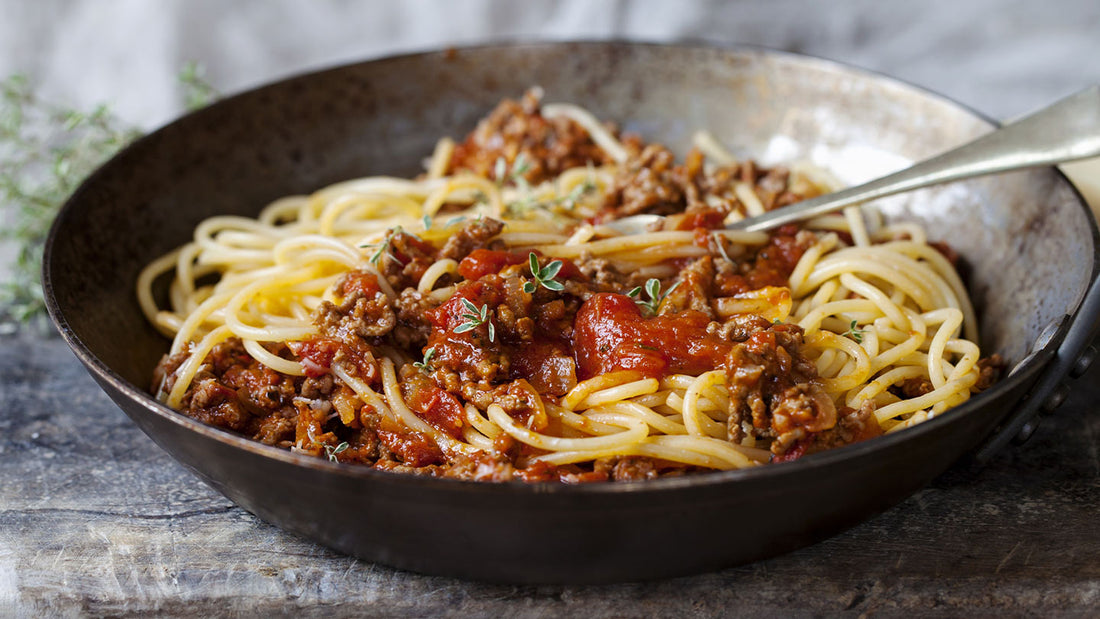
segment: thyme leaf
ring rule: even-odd
[[[188,110],[195,110],[206,106],[219,98],[220,94],[206,79],[205,67],[199,63],[191,61],[185,63],[178,76],[178,80],[183,88],[184,101]]]
[[[653,316],[656,316],[663,302],[682,282],[678,281],[665,292],[661,293],[661,284],[659,280],[655,278],[651,278],[645,283],[644,290],[649,299],[644,301],[641,297],[643,286],[636,287],[627,293],[628,296],[634,299],[636,303]]]
[[[711,235],[714,243],[722,257],[728,262],[732,264],[736,264],[727,252],[723,237],[718,233],[712,233]]]
[[[483,304],[480,308],[465,298],[461,298],[461,304],[466,311],[459,315],[465,321],[453,330],[456,333],[464,333],[475,329],[481,325],[486,323],[488,329],[489,341],[492,342],[495,340],[495,327],[488,315],[488,304]]]
[[[80,110],[41,99],[26,76],[16,74],[0,81],[0,244],[10,245],[14,253],[7,280],[0,283],[0,330],[16,329],[19,324],[44,324],[45,307],[40,278],[43,248],[48,231],[61,205],[87,175],[125,146],[142,135],[142,131],[122,121],[104,104],[88,110]],[[220,95],[205,79],[202,65],[191,62],[184,65],[178,76],[185,105],[190,109],[208,104]]]
[[[412,365],[426,374],[429,374],[435,370],[431,364],[431,360],[435,353],[435,347],[431,347],[424,351],[423,361],[415,362]]]
[[[852,320],[847,331],[844,334],[852,339],[858,343],[862,343],[863,339],[862,328],[857,329],[857,324],[858,324],[856,320]]]
[[[396,226],[393,228],[389,229],[381,242],[365,244],[359,246],[365,248],[374,247],[376,248],[369,259],[370,263],[376,266],[380,264],[382,256],[387,255],[401,265],[405,263],[393,253],[392,242],[395,235],[403,232],[402,226]]]
[[[552,291],[559,292],[564,289],[563,284],[555,280],[555,279],[563,265],[563,260],[554,260],[545,267],[540,268],[537,256],[534,252],[529,252],[529,268],[535,281],[529,281],[524,283],[523,289],[526,293],[531,294],[536,292],[538,285]]]
[[[337,455],[345,451],[349,448],[349,444],[345,441],[335,446],[327,445],[324,446],[327,458],[332,462],[338,462]]]

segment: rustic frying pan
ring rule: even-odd
[[[609,582],[699,572],[770,556],[822,539],[905,498],[985,440],[985,455],[1033,425],[1036,411],[1058,404],[1065,377],[1084,370],[1081,356],[1096,326],[1100,296],[1091,286],[1097,275],[1097,230],[1091,215],[1069,183],[1054,169],[1019,172],[922,191],[882,201],[889,219],[916,219],[962,254],[982,329],[982,348],[1008,358],[1013,372],[994,387],[945,414],[909,430],[794,461],[747,470],[635,483],[574,486],[474,483],[393,474],[296,455],[208,427],[168,409],[146,394],[153,367],[169,343],[144,322],[133,292],[137,272],[148,261],[186,241],[197,222],[216,214],[253,215],[271,199],[353,177],[378,174],[413,175],[440,135],[461,136],[502,97],[516,97],[533,84],[544,87],[547,101],[579,102],[600,117],[683,152],[694,129],[707,128],[742,155],[771,163],[809,157],[854,184],[989,132],[994,123],[944,98],[894,80],[816,59],[757,49],[610,43],[556,43],[481,47],[388,58],[300,76],[236,96],[181,119],[135,143],[96,172],[67,202],[52,231],[45,254],[44,281],[49,308],[58,328],[96,380],[151,438],[219,491],[266,521],[358,557],[416,571],[506,582]]]

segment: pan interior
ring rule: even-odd
[[[415,175],[439,136],[461,137],[503,97],[517,97],[530,86],[542,86],[547,101],[572,101],[648,140],[662,142],[683,154],[695,130],[706,128],[738,155],[770,164],[808,159],[853,184],[938,153],[990,130],[993,125],[954,103],[891,80],[817,60],[763,51],[617,44],[557,44],[482,48],[409,56],[353,65],[292,79],[237,96],[171,124],[123,152],[77,191],[57,223],[47,259],[47,283],[56,316],[103,366],[143,391],[168,342],[145,323],[134,297],[134,279],[144,264],[186,241],[197,222],[216,214],[254,215],[267,202],[288,194],[306,193],[338,180],[376,174]],[[923,220],[932,239],[944,241],[959,252],[980,315],[983,349],[1019,362],[1048,323],[1074,309],[1084,293],[1093,265],[1093,224],[1069,184],[1051,169],[1011,174],[922,191],[881,202],[887,218]]]

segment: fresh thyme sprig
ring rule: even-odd
[[[426,374],[429,374],[435,370],[431,364],[431,360],[435,353],[435,347],[427,348],[424,353],[423,360],[418,362],[414,362],[413,366]]]
[[[349,444],[345,441],[335,446],[329,445],[325,445],[324,448],[328,459],[333,462],[338,462],[337,455],[345,451],[349,448]]]
[[[479,308],[465,298],[461,298],[461,304],[466,311],[459,316],[465,321],[454,330],[455,333],[464,333],[472,330],[486,323],[488,328],[489,342],[495,341],[495,327],[488,315],[488,305],[484,304]]]
[[[844,334],[852,339],[858,343],[862,343],[863,337],[862,333],[863,329],[857,329],[858,324],[856,320],[852,320],[847,331]]]
[[[40,280],[42,251],[49,228],[61,204],[86,176],[119,149],[141,134],[118,119],[104,105],[88,113],[42,101],[34,92],[28,79],[18,74],[0,82],[0,240],[13,246],[15,253],[8,280],[0,285],[0,322],[5,318],[24,324],[44,315],[44,303]]]
[[[525,175],[530,169],[530,163],[525,153],[521,152],[515,157],[510,170],[506,159],[502,156],[497,158],[494,165],[494,177],[498,185],[502,186],[508,182],[512,182],[522,189],[526,189],[528,187]]]
[[[44,302],[40,280],[42,251],[49,228],[61,205],[87,175],[122,148],[142,134],[140,130],[122,121],[104,104],[89,111],[76,109],[43,100],[35,93],[30,81],[23,75],[13,75],[0,82],[0,243],[13,246],[14,256],[7,281],[0,283],[0,330],[16,329],[18,323],[44,324]],[[201,64],[187,63],[179,75],[183,95],[188,108],[205,105],[219,95],[204,79]]]
[[[494,166],[494,178],[498,186],[502,187],[509,182],[516,186],[517,191],[522,197],[506,205],[508,210],[520,218],[531,208],[535,205],[530,196],[531,188],[525,176],[530,169],[531,165],[525,153],[520,152],[515,158],[509,171],[507,160],[502,156],[497,159]]]
[[[521,197],[508,203],[506,207],[510,213],[519,218],[525,218],[530,211],[537,208],[548,209],[555,207],[560,207],[566,210],[571,211],[575,209],[578,202],[585,196],[595,191],[598,187],[591,173],[585,180],[575,186],[566,194],[543,200],[536,200],[531,194],[531,188],[523,177],[518,177],[515,182]]]
[[[563,291],[564,285],[554,279],[556,277],[563,265],[562,260],[554,260],[545,267],[540,268],[536,254],[533,252],[529,252],[529,268],[535,281],[525,282],[523,288],[524,292],[531,294],[535,292],[539,285],[551,291]]]
[[[178,76],[178,80],[183,88],[184,101],[187,109],[194,110],[204,107],[220,97],[220,93],[206,80],[205,67],[199,63],[192,61],[185,63]]]
[[[636,303],[649,312],[651,315],[656,316],[663,302],[682,282],[678,281],[665,292],[661,293],[661,284],[659,280],[655,278],[650,278],[646,283],[644,289],[649,299],[645,301],[641,299],[642,286],[636,287],[627,293],[628,296],[634,299]]]
[[[597,188],[596,183],[590,178],[577,185],[565,196],[559,197],[553,201],[553,205],[560,205],[569,210],[573,210],[580,199]]]
[[[375,266],[379,265],[383,255],[387,255],[400,264],[405,263],[393,253],[392,242],[394,235],[404,232],[402,227],[398,225],[388,230],[382,241],[378,243],[370,243],[359,246],[364,248],[375,247],[376,249],[369,258],[369,262]]]

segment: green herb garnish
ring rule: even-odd
[[[195,110],[208,105],[220,97],[220,93],[206,80],[205,67],[199,63],[191,61],[185,64],[178,76],[178,80],[184,88],[184,98],[186,107],[190,110]]]
[[[664,300],[680,285],[679,281],[662,294],[660,280],[651,277],[645,284],[644,289],[649,299],[645,300],[641,300],[641,294],[643,287],[637,286],[626,294],[635,300],[635,302],[652,315],[656,316]]]
[[[339,444],[334,447],[330,445],[325,445],[324,448],[328,459],[333,462],[338,462],[337,455],[345,451],[349,448],[349,444],[346,441]]]
[[[435,353],[435,347],[429,347],[424,353],[423,360],[418,362],[414,362],[413,366],[426,374],[430,374],[434,369],[431,364],[431,360]]]
[[[862,329],[857,329],[857,320],[852,320],[847,331],[844,334],[852,339],[858,343],[862,343],[863,337],[862,333]]]
[[[562,260],[554,260],[545,267],[540,268],[536,254],[533,252],[529,252],[529,268],[535,281],[524,282],[523,291],[529,294],[534,293],[539,285],[551,291],[562,291],[564,288],[563,284],[553,279],[556,277],[563,265]]]
[[[387,255],[400,264],[405,263],[393,253],[392,244],[393,237],[397,234],[404,232],[401,226],[396,226],[388,230],[382,241],[378,243],[363,244],[359,246],[364,248],[371,247],[377,247],[369,259],[369,262],[377,266],[379,265],[383,255]]]
[[[122,148],[140,136],[143,132],[117,118],[105,104],[88,111],[75,109],[43,100],[36,95],[28,79],[21,75],[13,75],[0,82],[0,243],[13,246],[14,258],[6,281],[0,283],[0,328],[15,328],[14,323],[30,323],[43,318],[45,308],[40,278],[43,248],[49,228],[61,205],[87,175]],[[179,75],[184,102],[191,109],[207,104],[219,95],[204,79],[201,65],[192,62],[185,65]]]
[[[576,185],[566,196],[557,198],[554,203],[560,205],[569,210],[573,210],[580,199],[597,188],[595,182],[589,178],[580,184]]]
[[[456,333],[464,333],[472,330],[483,324],[487,324],[488,329],[489,341],[493,342],[495,338],[495,328],[491,320],[488,316],[488,305],[484,304],[479,308],[465,298],[461,298],[461,303],[466,312],[459,315],[464,321],[453,331]]]

